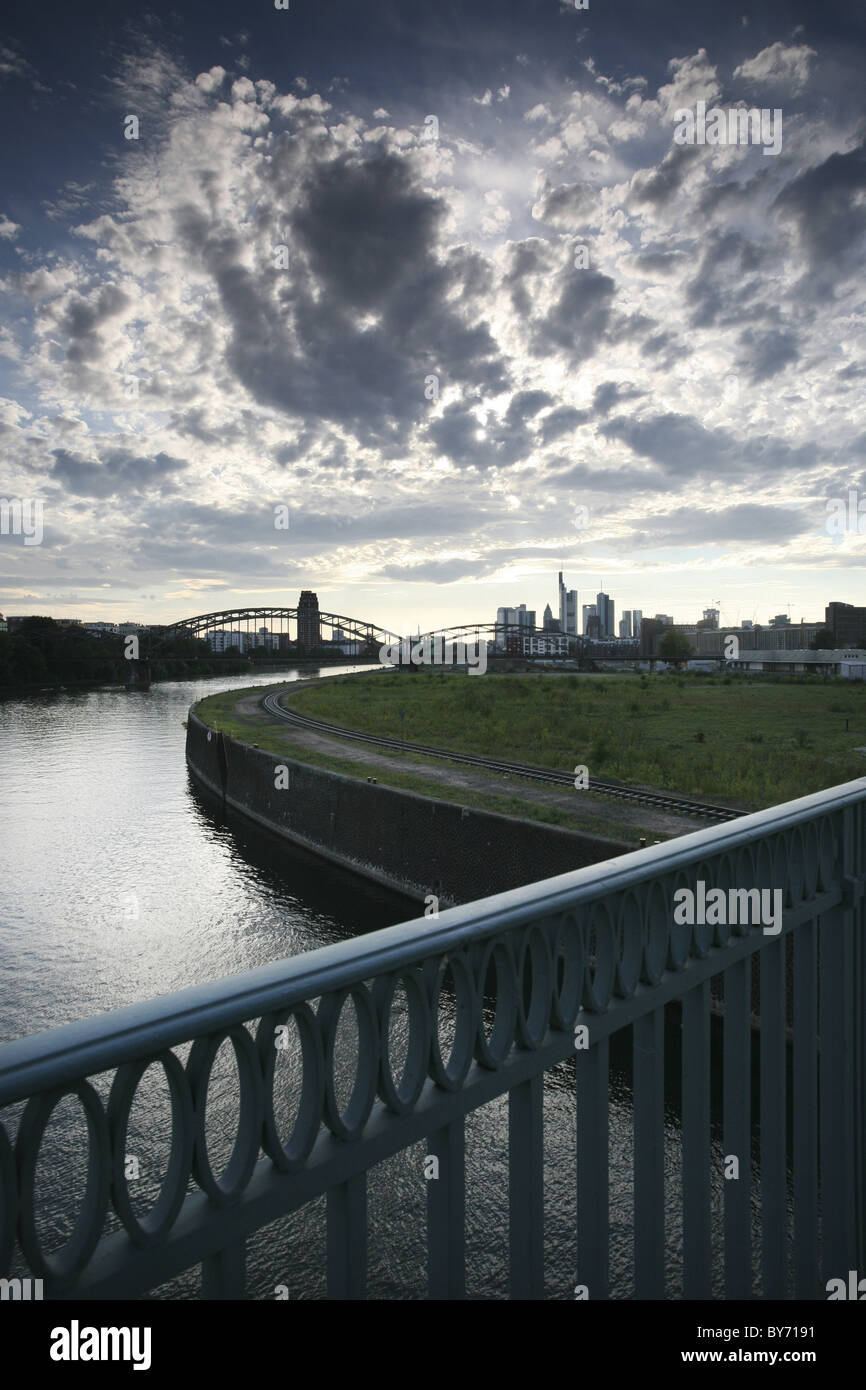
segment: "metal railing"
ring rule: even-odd
[[[565,875],[0,1047],[0,1108],[26,1101],[13,1145],[0,1125],[0,1274],[25,1265],[50,1297],[134,1298],[200,1263],[204,1298],[243,1297],[246,1241],[258,1230],[327,1193],[327,1288],[329,1298],[363,1298],[366,1284],[368,1170],[422,1139],[439,1175],[427,1185],[428,1296],[449,1300],[465,1296],[464,1120],[474,1109],[508,1093],[510,1293],[515,1299],[544,1296],[542,1075],[568,1057],[575,1059],[577,1087],[577,1227],[574,1250],[577,1285],[592,1300],[609,1296],[609,1045],[613,1035],[630,1028],[634,1079],[634,1291],[637,1298],[665,1297],[664,1008],[681,1000],[683,1289],[687,1299],[711,1294],[711,979],[721,977],[723,1144],[741,1172],[724,1187],[724,1286],[726,1297],[753,1298],[756,1263],[764,1297],[823,1298],[825,1281],[865,1267],[866,959],[863,904],[866,783],[858,781]],[[81,1102],[89,1131],[86,1187],[76,1226],[64,1249],[46,1255],[38,1229],[37,1172],[40,1142],[55,1105],[70,1094]],[[125,1170],[126,1134],[136,1088],[150,1066],[163,1068],[171,1099],[171,1152],[158,1201],[145,1217],[135,1212]],[[743,923],[685,925],[676,919],[674,895],[701,882],[719,889],[780,889],[785,910],[778,929]],[[231,1159],[218,1174],[208,1154],[207,1101],[213,1060],[227,1039],[237,1060],[238,1124]],[[288,1135],[280,1134],[273,1080],[286,1030],[296,1032],[298,1101]],[[357,1035],[351,1092],[344,1105],[338,1095],[334,1041],[345,1010],[354,1008]],[[405,1046],[395,1062],[391,1023],[396,993],[405,1001]],[[758,1125],[752,1106],[752,1025],[760,1015]],[[760,1250],[753,1249],[752,1186],[760,1191]],[[112,1075],[107,1104],[87,1078]],[[453,1039],[442,1038],[446,976]],[[185,1067],[171,1049],[191,1043]]]

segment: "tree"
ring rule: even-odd
[[[665,632],[659,643],[658,654],[660,659],[677,664],[681,664],[695,655],[691,642],[685,634],[672,629]]]

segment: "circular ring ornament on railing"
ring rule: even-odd
[[[769,840],[765,839],[758,843],[755,850],[755,886],[760,890],[771,889],[773,885],[774,859],[773,851]]]
[[[584,933],[586,956],[586,966],[584,992],[584,1006],[593,1012],[604,1012],[609,1005],[615,976],[616,964],[616,940],[614,923],[606,901],[593,902],[588,908]],[[595,959],[593,963],[593,942],[595,942]]]
[[[382,989],[377,1001],[379,1010],[380,1058],[379,1093],[386,1106],[394,1113],[401,1115],[411,1112],[426,1081],[432,1033],[432,1027],[427,997],[418,974],[410,970],[397,971],[381,983]],[[390,1060],[390,1012],[397,985],[402,985],[406,995],[409,1024],[409,1038],[405,1062],[400,1080],[395,1083]]]
[[[691,894],[697,917],[697,874],[692,866],[689,870],[681,869],[672,877],[665,879],[665,886],[670,895],[670,928],[668,945],[667,968],[676,973],[684,968],[692,948],[694,933],[694,924],[677,920],[677,913],[681,918],[689,915],[684,909],[684,903],[677,902],[676,895],[680,890],[687,889]]]
[[[699,922],[696,910],[689,952],[699,959],[705,959],[709,953],[717,923]],[[699,880],[705,884],[705,896],[713,889],[719,888],[715,864],[710,864],[702,860],[694,869],[695,877],[692,886],[697,893],[697,884]],[[714,917],[721,919],[727,916],[727,902],[712,913]],[[705,907],[703,915],[705,919],[709,914]]]
[[[292,1172],[302,1167],[312,1149],[321,1126],[324,1098],[324,1054],[318,1022],[308,1003],[300,1002],[288,1008],[271,1012],[262,1018],[257,1032],[256,1043],[263,1079],[263,1106],[262,1149],[280,1172]],[[276,1030],[287,1025],[290,1019],[294,1019],[301,1045],[301,1094],[294,1125],[288,1142],[283,1144],[278,1131],[275,1117],[273,1088],[279,1050],[276,1044]]]
[[[355,984],[322,999],[318,1015],[324,1046],[325,1084],[325,1121],[334,1136],[349,1142],[358,1139],[369,1116],[375,1100],[380,1068],[380,1045],[378,1021],[375,1004],[367,988],[362,984]],[[336,1034],[343,1006],[350,996],[353,1002],[358,1030],[358,1045],[355,1080],[346,1108],[341,1112],[337,1098],[334,1073]]]
[[[628,999],[632,996],[639,980],[644,954],[644,927],[643,912],[639,895],[631,889],[623,894],[618,908],[616,937],[617,943],[617,956],[614,989],[617,996]]]
[[[479,1004],[475,1059],[490,1071],[499,1068],[513,1048],[517,1024],[518,1004],[517,977],[512,953],[503,939],[487,941],[477,967],[476,982],[476,994]],[[493,1027],[488,1038],[485,1032],[483,1015],[487,976],[492,964],[495,975],[495,1003]]]
[[[645,923],[642,977],[645,984],[654,985],[660,981],[666,969],[673,908],[666,889],[666,881],[655,880],[644,886],[645,900]]]
[[[806,899],[806,843],[802,826],[798,825],[791,828],[787,833],[787,885],[789,905],[795,908]]]
[[[729,908],[730,900],[730,890],[733,885],[734,871],[734,865],[731,855],[723,854],[716,862],[714,878],[715,885],[725,894],[725,910],[720,915],[720,919],[713,927],[713,944],[718,947],[723,947],[728,944],[732,931]]]
[[[20,1245],[28,1265],[35,1275],[49,1281],[56,1287],[72,1281],[85,1267],[99,1241],[109,1204],[110,1174],[110,1145],[108,1121],[98,1094],[86,1080],[79,1080],[29,1098],[23,1113],[16,1142],[19,1199],[18,1226]],[[81,1102],[88,1125],[88,1170],[82,1207],[71,1236],[62,1250],[51,1255],[43,1253],[36,1230],[34,1206],[35,1198],[35,1181],[40,1145],[53,1110],[61,1100],[71,1095]]]
[[[432,1030],[429,1074],[442,1089],[453,1092],[460,1089],[474,1057],[477,1028],[477,999],[471,972],[462,953],[446,956],[440,963],[432,987],[431,1010]],[[449,969],[454,982],[456,1017],[455,1035],[451,1053],[447,1063],[443,1060],[438,1030],[439,1007],[442,985]]]
[[[815,896],[818,889],[820,846],[818,826],[815,821],[809,821],[800,826],[804,849],[803,872],[803,892],[805,901],[809,901]]]
[[[576,911],[568,911],[559,918],[550,936],[551,951],[554,967],[554,984],[552,1006],[552,1014],[554,1026],[569,1032],[573,1027],[582,1003],[585,972],[585,952],[582,928]]]
[[[252,1175],[259,1154],[263,1109],[263,1082],[256,1046],[246,1028],[239,1023],[193,1042],[186,1068],[193,1098],[195,1138],[193,1160],[193,1175],[200,1188],[206,1193],[214,1207],[223,1208],[239,1201]],[[212,1066],[218,1051],[226,1040],[231,1042],[237,1064],[240,1100],[237,1134],[231,1155],[224,1171],[218,1178],[213,1174],[207,1150],[206,1123],[207,1096]]]
[[[188,1079],[179,1059],[168,1049],[157,1055],[119,1067],[112,1084],[107,1108],[112,1157],[112,1199],[115,1210],[133,1243],[140,1247],[152,1246],[164,1239],[176,1219],[185,1198],[192,1162],[195,1134],[194,1110]],[[137,1089],[144,1072],[154,1063],[162,1066],[169,1086],[171,1107],[171,1147],[169,1161],[158,1199],[145,1217],[138,1218],[132,1208],[125,1171],[125,1154],[129,1118]]]
[[[736,854],[735,869],[736,878],[733,888],[738,889],[744,889],[748,890],[759,885],[756,858],[751,845],[740,846]],[[748,935],[750,925],[742,920],[742,915],[738,910],[736,923],[732,925],[732,935],[736,937]]]
[[[524,931],[519,939],[516,963],[518,1015],[518,1036],[521,1047],[533,1050],[539,1047],[545,1037],[550,1022],[553,990],[553,969],[549,944],[546,934],[536,925]]]
[[[0,1124],[0,1276],[5,1276],[10,1266],[14,1248],[18,1206],[14,1154],[4,1128]]]
[[[815,861],[818,868],[815,892],[819,887],[822,892],[831,891],[837,874],[837,857],[836,836],[833,817],[826,816],[816,823],[812,821],[811,825],[814,830],[816,850]]]

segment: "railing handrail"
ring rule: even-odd
[[[417,918],[244,972],[0,1044],[0,1106],[8,1105],[54,1086],[103,1071],[249,1019],[412,965],[420,958],[449,951],[603,897],[625,891],[643,881],[693,864],[709,852],[714,858],[751,843],[763,833],[774,833],[837,811],[864,799],[866,777],[657,844],[535,883],[442,911],[437,918]]]

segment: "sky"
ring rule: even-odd
[[[322,609],[402,630],[495,619],[497,606],[557,607],[557,571],[585,604],[603,586],[617,605],[690,621],[719,606],[723,621],[820,618],[831,599],[864,605],[866,302],[866,10],[861,4],[742,4],[480,0],[244,3],[11,5],[0,44],[0,498],[41,508],[41,544],[9,515],[0,535],[0,612],[164,623],[237,605],[295,605],[301,589],[315,589]],[[767,137],[704,144],[683,142],[683,113],[763,110]]]

